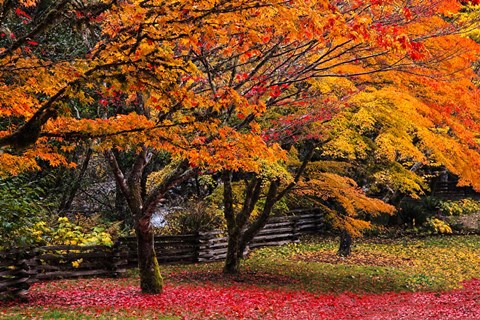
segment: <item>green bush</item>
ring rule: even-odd
[[[427,196],[422,199],[421,205],[423,209],[427,212],[432,213],[437,213],[440,208],[441,202],[440,200],[436,198],[431,196]]]
[[[402,224],[407,224],[411,226],[420,226],[426,222],[429,215],[422,205],[417,204],[409,202],[403,202],[397,210],[397,214]]]
[[[157,232],[163,234],[189,234],[201,231],[211,231],[217,229],[225,229],[225,221],[223,217],[223,211],[212,205],[209,205],[203,201],[196,200],[195,199],[187,202],[184,208],[172,211],[165,216],[165,226],[157,229]]]
[[[18,177],[5,180],[0,180],[0,249],[7,249],[13,247],[22,247],[31,245],[36,241],[35,237],[29,232],[29,228],[34,226],[38,222],[44,219],[48,216],[49,212],[48,205],[43,202],[43,198],[45,194],[44,190],[38,187],[32,185]]]
[[[466,215],[474,213],[480,212],[480,201],[475,200],[468,198],[463,199],[456,201],[451,200],[445,201],[440,201],[440,210],[444,215],[451,216],[455,216]]]

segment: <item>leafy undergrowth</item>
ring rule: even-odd
[[[36,284],[31,290],[29,302],[21,304],[0,305],[0,318],[11,319],[140,319],[309,319],[474,319],[480,312],[480,279],[480,236],[463,236],[459,237],[435,237],[418,240],[406,239],[356,243],[352,257],[345,259],[335,256],[336,242],[325,240],[258,250],[253,252],[242,267],[243,273],[239,276],[226,276],[221,274],[221,263],[164,266],[164,274],[167,285],[163,294],[158,296],[141,295],[138,288],[138,277],[133,274],[123,279],[90,279],[68,280]]]
[[[427,292],[405,293],[394,293],[359,295],[348,293],[337,295],[329,294],[317,295],[303,291],[288,291],[263,288],[251,285],[245,286],[220,286],[208,283],[202,285],[184,284],[168,285],[162,295],[142,295],[137,286],[119,284],[115,279],[91,279],[89,280],[66,280],[53,283],[38,284],[33,287],[28,304],[0,307],[0,318],[10,319],[61,318],[87,319],[97,317],[105,319],[134,319],[139,318],[182,319],[373,319],[474,319],[480,312],[480,280],[472,280],[464,284],[464,288],[442,293]]]

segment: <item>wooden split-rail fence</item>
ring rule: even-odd
[[[31,284],[37,281],[69,278],[99,276],[108,277],[115,277],[125,273],[127,269],[137,267],[138,259],[136,237],[121,237],[112,247],[100,246],[44,246],[21,251],[17,250],[5,252],[0,252],[0,298],[25,296]],[[200,232],[195,234],[166,236],[155,236],[155,248],[158,261],[163,264],[170,263],[190,263],[216,261],[225,259],[227,250],[227,238],[225,232],[218,230],[207,232]],[[315,211],[310,213],[301,213],[293,216],[279,217],[271,217],[265,226],[254,238],[246,250],[268,246],[275,246],[299,241],[299,237],[305,234],[318,233],[324,231],[324,222],[321,214]]]

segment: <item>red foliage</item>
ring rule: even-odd
[[[140,316],[143,309],[164,314],[176,315],[186,319],[206,319],[210,318],[243,319],[405,319],[474,319],[480,312],[480,280],[476,279],[464,283],[464,288],[442,293],[427,292],[409,293],[395,293],[358,295],[349,293],[338,295],[316,295],[306,292],[265,289],[249,285],[222,287],[210,283],[199,285],[169,285],[161,295],[142,295],[137,287],[122,283],[117,280],[107,280],[96,279],[77,281],[61,281],[53,283],[41,283],[34,286],[31,290],[29,305],[47,309],[58,308],[77,310],[96,313],[98,309],[110,312],[123,311]],[[8,313],[9,304],[2,307],[0,314]]]

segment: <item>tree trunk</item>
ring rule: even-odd
[[[140,274],[140,285],[143,294],[158,294],[162,292],[163,286],[163,279],[161,275],[159,266],[154,248],[154,233],[149,223],[143,223],[140,221],[136,229],[138,252],[138,262]]]
[[[234,200],[231,182],[232,182],[232,172],[223,172],[222,179],[224,186],[223,194],[224,216],[227,223],[228,239],[227,255],[223,271],[226,274],[238,274],[240,271],[240,263],[243,258],[244,250],[253,239],[258,232],[264,227],[272,211],[274,205],[286,195],[296,184],[300,179],[315,150],[315,146],[312,146],[295,175],[294,182],[287,185],[283,191],[279,192],[280,183],[279,179],[271,180],[265,200],[262,211],[250,225],[247,229],[245,227],[261,195],[263,179],[259,176],[254,176],[250,181],[246,183],[244,203],[241,211],[236,214],[233,207]]]
[[[240,262],[243,256],[243,252],[240,251],[240,232],[237,230],[228,234],[228,239],[227,254],[224,266],[223,272],[226,274],[239,274],[240,270]]]
[[[348,232],[343,230],[340,235],[340,244],[338,252],[338,256],[339,255],[343,257],[347,257],[350,255],[351,251],[352,240],[351,236]]]
[[[146,147],[137,156],[127,181],[112,151],[106,151],[106,156],[115,178],[118,186],[125,197],[130,211],[134,219],[135,229],[137,238],[138,256],[138,261],[140,276],[140,284],[142,293],[149,294],[158,294],[162,292],[163,286],[163,280],[161,276],[159,267],[154,248],[154,233],[150,222],[155,203],[145,206],[142,198],[141,183],[142,174],[145,167],[149,160],[149,156]]]

